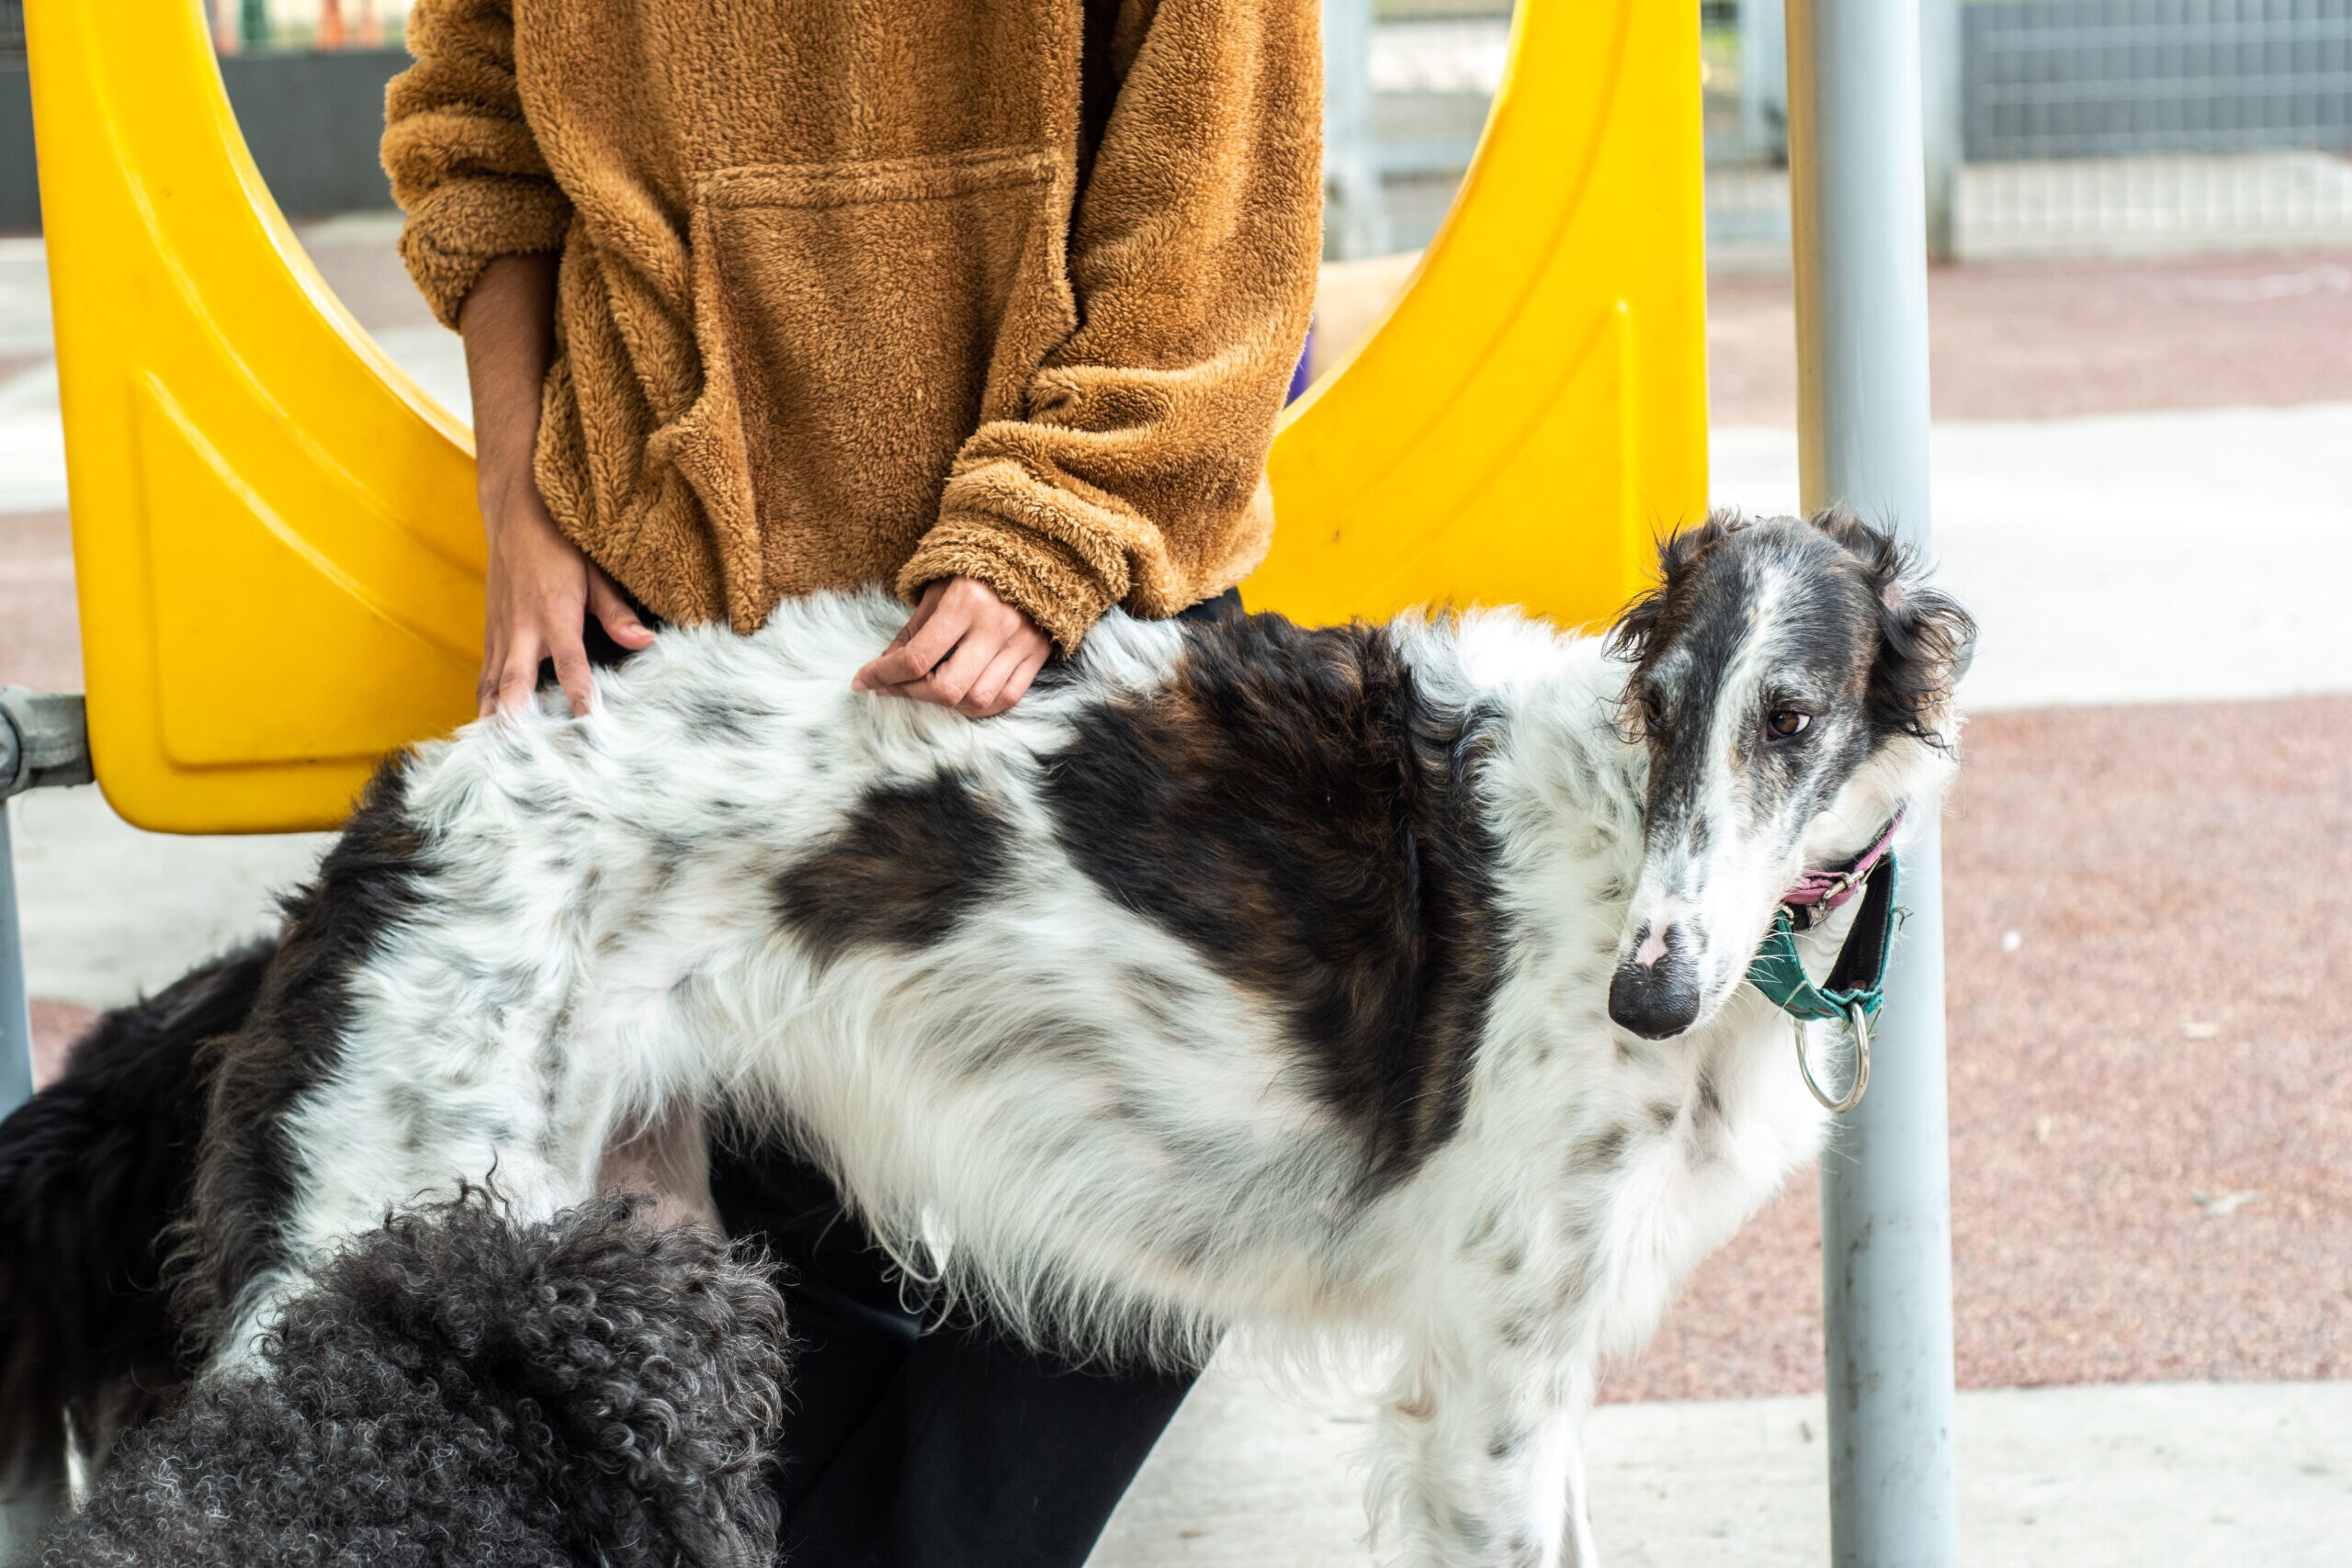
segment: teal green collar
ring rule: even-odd
[[[1798,1056],[1808,1088],[1832,1111],[1844,1111],[1858,1104],[1868,1081],[1870,1029],[1883,1006],[1884,979],[1894,935],[1901,917],[1894,901],[1899,884],[1898,860],[1891,851],[1881,855],[1867,874],[1859,911],[1827,977],[1817,986],[1807,976],[1795,944],[1796,921],[1789,905],[1776,910],[1773,924],[1747,970],[1747,980],[1796,1021]],[[1856,1063],[1853,1081],[1845,1096],[1833,1100],[1814,1079],[1805,1050],[1804,1025],[1810,1021],[1843,1022],[1855,1039]]]

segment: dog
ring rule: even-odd
[[[1222,1332],[1385,1345],[1396,1369],[1381,1399],[1372,1501],[1416,1563],[1592,1562],[1579,1428],[1603,1367],[1637,1352],[1680,1280],[1823,1143],[1827,1115],[1798,1075],[1789,1020],[1742,981],[1787,889],[1932,820],[1952,773],[1973,623],[1882,533],[1835,511],[1808,519],[1714,516],[1663,543],[1658,581],[1604,637],[1568,635],[1508,612],[1306,630],[1271,615],[1185,625],[1109,615],[1009,714],[985,721],[851,692],[848,678],[904,615],[878,592],[786,603],[754,637],[679,628],[601,681],[584,717],[547,700],[390,761],[302,894],[239,1022],[203,1053],[209,1100],[170,1247],[172,1306],[216,1384],[268,1373],[260,1347],[320,1287],[320,1261],[402,1207],[491,1176],[526,1220],[582,1201],[608,1148],[687,1108],[724,1112],[815,1159],[886,1247],[1010,1330],[1069,1353],[1195,1358]],[[1796,935],[1815,975],[1840,951],[1851,909]],[[0,1436],[15,1442],[38,1414],[0,1399]],[[11,1362],[40,1355],[19,1324]]]
[[[39,1560],[53,1568],[368,1564],[497,1568],[526,1562],[582,1562],[615,1568],[768,1568],[775,1560],[778,1506],[763,1474],[782,1413],[786,1371],[783,1301],[761,1269],[734,1259],[712,1231],[646,1222],[640,1199],[605,1197],[548,1221],[518,1224],[489,1193],[470,1189],[447,1203],[401,1213],[323,1262],[259,1344],[263,1377],[199,1381],[126,1436],[85,1503],[49,1534]]]

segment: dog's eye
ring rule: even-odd
[[[1773,711],[1768,717],[1767,726],[1770,732],[1776,739],[1789,739],[1804,731],[1810,723],[1810,716],[1801,711],[1784,708]]]
[[[1645,724],[1653,732],[1661,729],[1665,722],[1665,712],[1663,703],[1655,692],[1644,693],[1641,701],[1641,708]]]

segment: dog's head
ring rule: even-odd
[[[1896,810],[1912,804],[1922,819],[1947,779],[1959,720],[1951,694],[1973,649],[1974,624],[1954,601],[1924,585],[1915,562],[1886,535],[1839,510],[1812,517],[1749,521],[1724,513],[1663,544],[1660,583],[1628,610],[1611,634],[1611,650],[1631,665],[1624,691],[1625,729],[1648,753],[1645,854],[1610,987],[1610,1015],[1618,1025],[1648,1039],[1676,1036],[1714,1013],[1738,987],[1778,902],[1808,865],[1846,859],[1868,847]]]

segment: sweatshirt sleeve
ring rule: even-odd
[[[941,577],[973,576],[1023,609],[1069,653],[1108,605],[1163,617],[1238,579],[1261,557],[1271,533],[1262,465],[1307,328],[1320,251],[1321,40],[1315,0],[1126,0],[1114,28],[1112,54],[1121,83],[1075,209],[1068,265],[1079,325],[1031,379],[1022,417],[988,422],[960,449],[933,525],[899,578],[909,598]]]
[[[572,209],[554,179],[526,119],[516,83],[511,0],[417,0],[407,23],[406,42],[415,62],[389,84],[381,155],[396,201],[407,216],[399,244],[409,271],[440,321],[454,329],[459,310],[485,265],[496,256],[560,250]]]

